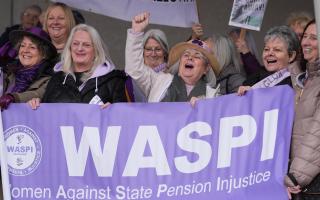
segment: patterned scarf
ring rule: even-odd
[[[165,70],[167,66],[167,63],[163,63],[157,66],[158,67],[153,68],[154,71],[158,73]]]
[[[33,82],[37,76],[38,74],[38,70],[40,67],[42,63],[41,61],[41,63],[34,66],[30,68],[23,68],[25,67],[21,65],[21,63],[18,64],[18,68],[16,72],[15,73],[15,83],[12,89],[10,89],[12,90],[7,92],[13,93],[17,93],[26,91],[27,89]]]

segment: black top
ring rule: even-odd
[[[243,83],[244,86],[252,86],[268,76],[276,72],[271,72],[267,71],[264,67],[262,68],[260,68],[256,73],[252,74],[249,76],[247,78]],[[291,77],[290,76],[284,79],[276,85],[288,85],[292,87]]]
[[[79,82],[77,82],[71,74],[66,75],[64,72],[58,72],[52,76],[49,82],[42,100],[42,102],[47,103],[89,103],[95,95],[98,95],[103,102],[104,103],[127,102],[125,87],[126,76],[124,72],[119,70],[113,70],[107,74],[94,78],[89,79],[81,91],[80,92],[78,88]],[[98,91],[96,91],[96,83],[97,85]]]

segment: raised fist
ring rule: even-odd
[[[145,12],[141,13],[135,16],[132,21],[132,28],[135,33],[144,32],[145,28],[148,26],[149,22],[150,13],[148,12]]]

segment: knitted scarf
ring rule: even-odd
[[[37,76],[38,74],[38,70],[40,67],[42,63],[42,62],[29,68],[24,68],[24,66],[20,63],[18,64],[17,69],[15,72],[15,83],[11,91],[7,91],[8,94],[8,92],[13,93],[17,93],[26,91],[29,86],[31,85]]]

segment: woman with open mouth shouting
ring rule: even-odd
[[[204,41],[198,40],[194,40],[187,42],[182,42],[174,46],[169,53],[169,57],[167,73],[162,72],[158,73],[147,67],[145,67],[140,58],[143,53],[143,47],[141,44],[143,40],[143,32],[145,28],[149,23],[149,18],[150,14],[147,11],[134,17],[132,21],[132,29],[128,29],[126,48],[126,65],[125,70],[136,82],[148,99],[148,102],[182,102],[194,100],[196,98],[208,98],[217,96],[220,90],[216,86],[216,76],[219,72],[220,67],[212,51]]]
[[[238,90],[238,95],[244,95],[246,91],[252,88],[265,88],[274,86],[287,84],[292,86],[290,74],[288,67],[295,62],[297,58],[300,53],[300,46],[298,36],[287,26],[278,26],[270,29],[267,33],[264,39],[265,44],[263,51],[262,56],[264,67],[260,69],[257,73],[248,76],[246,81],[244,81],[243,86],[240,86]]]

